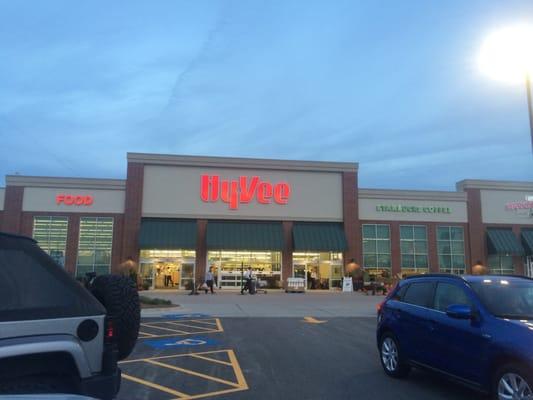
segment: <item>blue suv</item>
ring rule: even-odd
[[[461,276],[441,274],[427,274],[410,277],[401,281],[378,308],[377,340],[381,363],[387,375],[398,378],[407,376],[411,367],[420,367],[441,373],[457,381],[490,394],[495,399],[520,400],[524,399],[533,400],[533,279],[513,276]]]

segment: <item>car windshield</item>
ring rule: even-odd
[[[504,278],[487,278],[480,282],[472,283],[473,288],[480,298],[482,302],[493,315],[497,317],[511,319],[533,319],[533,281],[525,281],[508,280]]]

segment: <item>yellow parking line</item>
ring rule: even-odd
[[[148,337],[153,337],[158,335],[156,335],[145,332],[139,331],[139,334],[144,335]]]
[[[233,350],[227,350],[227,353],[232,364],[239,386],[244,389],[248,389],[249,388],[244,377],[244,375],[241,369],[235,354]]]
[[[211,328],[203,326],[196,326],[182,323],[174,322],[165,322],[165,323],[173,325],[189,327],[190,328],[196,329],[209,330],[214,328]]]
[[[163,330],[178,333],[182,333],[186,334],[191,333],[185,331],[174,329],[164,328],[166,327],[155,326],[150,324],[142,323],[141,326],[148,327],[150,328]]]
[[[190,396],[186,394],[167,387],[156,384],[152,382],[146,381],[146,380],[131,376],[127,374],[122,373],[121,376],[126,379],[158,390],[171,394],[175,396],[178,396],[178,399],[190,399],[191,397]]]
[[[222,364],[223,365],[232,366],[234,365],[230,362],[228,362],[211,358],[195,354],[189,354],[190,357],[201,359],[216,363]]]
[[[192,354],[198,355],[213,354],[224,352],[226,352],[229,350],[213,350],[215,351],[210,351],[195,353],[191,353],[179,354],[175,355],[161,356],[150,358],[143,358],[130,360],[120,361],[119,364],[138,362],[145,361],[149,359],[154,360],[171,358],[186,357],[191,355]]]
[[[193,400],[208,397],[216,396],[218,395],[231,393],[240,391],[249,389],[247,388],[235,388],[233,389],[229,389],[218,391],[206,393],[201,394],[192,396],[187,398],[187,400]]]
[[[186,320],[183,322],[189,322],[202,323],[210,325],[216,326],[216,322],[207,322],[212,320],[216,321],[216,319],[207,319],[205,320]]]
[[[182,368],[167,364],[156,361],[152,359],[146,359],[145,362],[174,370],[202,378],[224,384],[234,387],[238,388],[242,387],[240,383],[236,383],[215,377],[194,371]]]
[[[215,318],[215,320],[217,324],[217,326],[220,332],[224,332],[224,330],[220,321],[221,320],[217,318],[216,320]]]

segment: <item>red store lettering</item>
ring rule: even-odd
[[[272,204],[272,200],[276,203],[282,205],[287,205],[291,194],[291,189],[288,183],[284,182],[273,184],[267,181],[263,181],[257,176],[248,177],[244,176],[240,176],[238,180],[226,180],[222,179],[217,175],[202,175],[200,183],[200,196],[202,201],[207,202],[217,202],[219,199],[228,204],[230,209],[234,210],[238,209],[239,205],[250,203],[255,196],[259,204]]]
[[[93,196],[89,195],[79,195],[61,194],[57,194],[56,197],[56,204],[58,205],[63,204],[69,206],[73,205],[78,206],[89,206],[93,204],[94,200]]]

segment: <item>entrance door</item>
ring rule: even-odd
[[[181,265],[181,269],[180,288],[183,289],[192,290],[194,283],[194,263],[184,263]]]
[[[533,256],[530,256],[526,258],[525,269],[525,275],[533,278]]]

